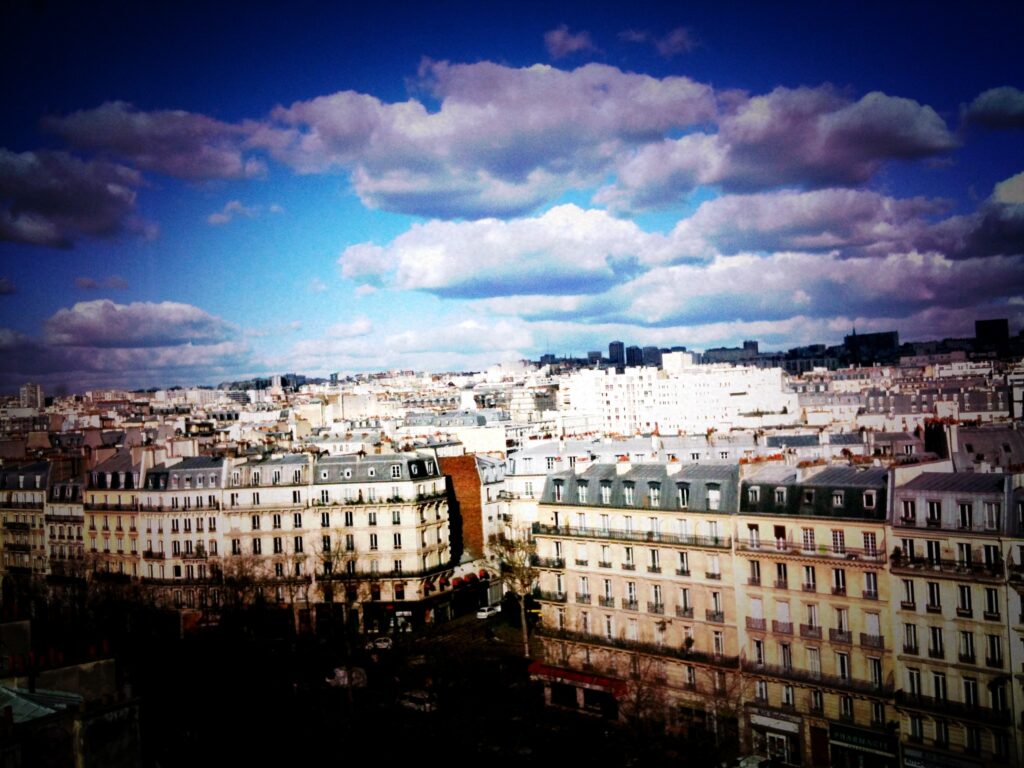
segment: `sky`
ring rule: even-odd
[[[395,369],[461,371],[548,353],[581,355],[611,342],[704,349],[758,339],[763,350],[841,341],[847,333],[898,330],[904,340],[973,335],[975,319],[1008,318],[1013,334],[1024,326],[1024,78],[1019,39],[1024,9],[1019,3],[727,3],[429,3],[324,4],[4,2],[0,24],[3,111],[0,115],[0,393],[34,380],[51,392],[202,384],[289,371],[317,375]]]

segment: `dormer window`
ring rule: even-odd
[[[844,491],[833,491],[832,496],[832,506],[835,508],[840,508],[844,506]]]
[[[251,477],[251,481],[253,485],[257,485],[260,483],[261,475],[260,471],[253,471]]]
[[[625,505],[630,506],[634,506],[634,485],[631,483],[623,483],[623,492]]]
[[[368,469],[368,476],[371,477],[375,477],[375,468],[371,467],[369,468]]]
[[[600,486],[601,492],[601,504],[610,504],[611,500],[611,483],[606,481],[602,481]]]
[[[562,501],[563,495],[563,489],[564,485],[563,481],[558,480],[553,482],[553,488],[554,500],[559,502]]]
[[[350,479],[352,476],[352,471],[350,468],[346,468],[343,474],[346,479]]]
[[[775,488],[775,504],[786,504],[786,488]]]
[[[410,470],[411,474],[415,476],[416,475],[418,474],[418,466],[415,464],[410,464]]]
[[[689,505],[689,486],[685,484],[679,484],[677,487],[677,504],[679,509],[687,509]]]
[[[584,482],[579,482],[577,486],[578,502],[582,504],[586,504],[588,495],[588,484]]]
[[[875,491],[865,491],[863,497],[863,501],[865,509],[871,509],[875,508],[876,500]]]
[[[759,503],[760,497],[760,488],[756,486],[748,488],[748,503],[753,504]]]
[[[432,474],[434,470],[433,463],[432,461],[428,460],[426,463],[426,470],[427,474]]]
[[[660,484],[652,483],[649,486],[649,503],[651,507],[657,507],[661,505],[660,494],[661,489]]]
[[[398,479],[402,477],[401,466],[400,464],[392,464],[390,470],[391,474],[391,478]]]

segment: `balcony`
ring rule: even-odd
[[[758,577],[748,577],[747,582],[748,586],[761,586],[761,579]]]
[[[684,606],[683,607],[677,606],[675,611],[677,617],[687,619],[694,619],[694,610],[692,607]]]
[[[933,614],[941,614],[942,610],[941,605],[933,604],[925,604],[925,612]]]
[[[660,566],[653,566],[647,566],[647,572],[654,574],[660,574],[661,570]]]
[[[762,632],[766,631],[766,619],[761,618],[745,617],[746,625],[747,629]]]
[[[657,542],[687,546],[718,549],[731,549],[732,543],[731,537],[717,537],[634,531],[630,530],[597,528],[570,526],[557,526],[534,522],[532,530],[535,535],[549,535],[593,539],[639,542]]]
[[[944,659],[945,656],[943,648],[928,648],[928,654],[929,658],[938,659]]]
[[[678,568],[680,569],[676,569],[676,576],[688,577],[692,574],[689,569]]]
[[[706,619],[708,622],[721,623],[725,623],[725,616],[723,611],[706,610]]]
[[[958,654],[958,658],[961,663],[969,664],[974,665],[976,662],[976,657],[974,653],[962,652]]]
[[[634,611],[639,611],[639,606],[638,601],[625,598],[621,598],[621,608],[625,610]]]
[[[1002,657],[995,657],[995,658],[986,656],[985,665],[990,668],[997,669],[1002,669],[1004,664]]]
[[[941,578],[970,579],[985,581],[1002,579],[1005,569],[1002,562],[990,563],[944,559],[909,558],[901,555],[894,555],[891,559],[891,572],[920,576],[936,576]]]
[[[636,567],[634,563],[629,563],[625,562],[620,564],[621,570],[634,571]]]
[[[774,588],[782,590],[788,590],[788,580],[784,579],[776,579],[774,582]]]
[[[1001,614],[997,611],[984,611],[983,616],[984,620],[991,621],[1001,621]]]
[[[537,567],[549,569],[564,569],[565,565],[565,560],[562,558],[548,558],[535,556],[532,560],[533,565]]]
[[[598,568],[608,569],[612,569],[612,563],[609,561],[598,561]]]
[[[648,602],[647,605],[647,612],[649,613],[663,615],[665,612],[665,607],[664,603]]]
[[[850,644],[852,645],[852,632],[848,630],[843,630],[831,628],[829,630],[829,637],[830,641],[835,643]]]
[[[914,655],[919,655],[919,646],[915,644],[912,645],[904,643],[903,648],[903,652],[907,654]]]
[[[540,625],[537,631],[541,636],[590,644],[659,656],[665,656],[700,664],[705,664],[728,669],[737,669],[739,665],[739,657],[692,650],[671,646],[617,638],[610,638],[605,636],[565,630],[550,629]]]
[[[900,608],[904,610],[916,611],[916,603],[913,601],[904,600],[900,602]]]
[[[575,595],[575,602],[579,604],[591,604],[591,597],[590,593],[584,593],[576,592]]]
[[[831,594],[839,596],[845,596],[847,592],[845,584],[841,586],[835,585],[831,589]]]
[[[973,612],[971,608],[956,607],[956,616],[960,618],[972,618]]]
[[[820,640],[822,636],[822,627],[819,625],[799,624],[800,636],[803,638]]]
[[[711,580],[721,580],[723,575],[719,572],[706,572],[705,575],[706,579]]]
[[[793,623],[776,620],[772,620],[772,631],[777,634],[789,635],[793,635]]]
[[[816,592],[816,584],[814,583],[804,582],[802,585],[802,591],[806,592],[810,592],[812,593]]]
[[[809,670],[778,665],[766,665],[749,662],[743,662],[743,669],[752,674],[770,676],[803,683],[809,683],[841,690],[859,693],[866,693],[878,696],[882,696],[891,693],[892,686],[870,681],[821,673]]]
[[[879,595],[876,590],[862,590],[862,598],[869,600],[878,600]]]
[[[22,522],[6,521],[2,524],[4,528],[11,531],[24,532],[28,532],[30,529],[30,524],[27,522]]]
[[[587,567],[589,562],[588,560],[584,559],[575,559],[574,563],[578,567]]]
[[[931,528],[941,528],[941,519],[933,518],[927,518],[925,522],[926,523],[926,527]]]
[[[614,597],[608,596],[602,596],[598,598],[598,602],[601,607],[608,608],[615,608],[615,601]]]
[[[860,633],[860,643],[861,647],[876,649],[884,649],[884,638],[883,636]]]
[[[864,561],[882,564],[886,559],[885,554],[876,548],[860,548],[844,547],[838,550],[834,547],[823,545],[805,547],[802,542],[779,540],[770,547],[754,546],[748,541],[737,541],[736,551],[762,554],[769,552],[774,556],[778,555],[805,558],[809,557],[826,559],[831,561],[854,560]]]
[[[29,543],[9,542],[4,545],[4,549],[14,552],[30,552],[31,547]]]
[[[557,592],[540,590],[540,591],[535,592],[535,596],[539,599],[543,601],[563,603],[567,602],[567,596],[565,592]]]
[[[959,719],[986,724],[1009,725],[1011,721],[1011,711],[1004,709],[995,709],[975,703],[969,704],[900,690],[895,693],[895,700],[898,707],[903,708],[921,710],[926,712],[949,716]]]

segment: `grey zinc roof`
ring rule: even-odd
[[[136,465],[132,460],[132,456],[130,450],[120,450],[112,456],[95,467],[93,472],[98,473],[108,473],[131,472],[135,469]]]
[[[797,470],[793,467],[787,465],[769,464],[754,470],[747,480],[748,483],[757,484],[787,484],[794,483],[797,478]]]
[[[877,468],[859,469],[851,467],[828,467],[805,480],[801,485],[820,487],[874,488],[885,487],[887,479],[887,470],[883,468]]]
[[[971,493],[1003,493],[1006,475],[995,473],[929,473],[925,472],[900,486],[900,490]]]
[[[852,433],[839,433],[830,435],[830,443],[836,445],[859,445],[863,443],[863,436],[858,432]]]
[[[766,442],[769,447],[807,447],[819,445],[819,438],[817,434],[795,434],[793,435],[779,435],[769,436]]]
[[[376,454],[365,457],[355,456],[331,456],[322,458],[316,462],[315,473],[315,484],[332,483],[379,482],[390,479],[390,465],[400,464],[404,467],[401,480],[414,480],[440,477],[439,467],[432,457],[418,454],[412,456],[404,454]],[[434,470],[428,474],[426,465],[429,460]],[[350,470],[351,477],[345,477],[345,470]],[[416,466],[416,474],[412,474],[410,467]],[[370,476],[370,468],[374,468],[374,475]],[[323,477],[323,472],[327,472],[327,478]]]

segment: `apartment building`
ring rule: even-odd
[[[85,527],[85,556],[86,568],[90,573],[108,577],[136,577],[140,576],[139,549],[139,494],[142,477],[142,463],[134,459],[130,450],[120,450],[89,472],[85,482],[83,512]],[[73,514],[76,510],[72,507],[69,511]]]
[[[731,551],[732,512],[736,506],[738,471],[737,465],[686,465],[676,462],[637,464],[621,461],[552,473],[545,484],[534,534],[537,544],[545,662],[534,667],[534,677],[543,682],[548,702],[593,711],[616,713],[629,686],[658,686],[658,711],[647,714],[666,719],[681,729],[703,727],[734,735],[739,704],[739,646]]]
[[[47,544],[44,523],[44,509],[50,466],[48,462],[36,462],[0,468],[0,550],[0,560],[5,571],[11,574],[44,575],[48,572]]]
[[[86,566],[84,533],[86,525],[84,511],[85,484],[80,481],[52,483],[48,490],[48,501],[45,506],[44,515],[47,532],[50,577],[80,577],[84,575]]]
[[[890,568],[894,592],[893,625],[902,637],[897,660],[896,699],[905,759],[916,764],[966,767],[1003,763],[1019,764],[1019,733],[1012,713],[1021,709],[1019,679],[1015,686],[1009,662],[1011,643],[1019,645],[1020,614],[1009,616],[1011,591],[1007,581],[1006,564],[1013,556],[1014,539],[1019,537],[1019,523],[1009,515],[1015,501],[1012,475],[924,471],[896,488],[892,524],[895,541]],[[1014,595],[1013,606],[1019,607],[1019,596]]]
[[[889,624],[889,585],[886,576],[886,517],[888,493],[887,470],[879,468],[813,467],[805,471],[782,465],[759,468],[744,479],[736,523],[736,571],[740,579],[737,608],[745,679],[744,751],[789,765],[894,766],[898,763],[897,743],[891,729],[894,664]]]

